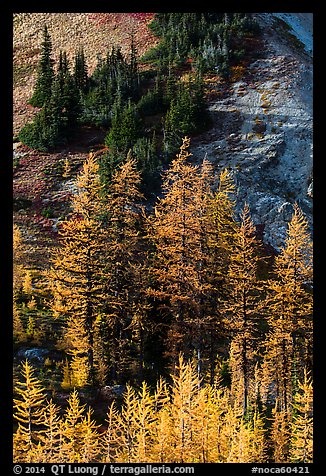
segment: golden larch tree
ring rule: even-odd
[[[102,439],[101,438],[102,454],[102,462],[109,463],[118,462],[118,457],[120,445],[120,439],[121,433],[119,429],[119,415],[115,400],[109,406],[107,412],[105,421],[107,425],[107,427]]]
[[[35,376],[35,371],[27,359],[21,365],[21,370],[22,380],[18,382],[13,392],[18,396],[14,400],[14,418],[18,423],[18,427],[14,437],[14,460],[17,462],[33,462],[33,453],[37,447],[38,439],[38,433],[44,420],[45,398],[45,390],[40,382]]]
[[[209,329],[218,328],[215,300],[216,291],[214,265],[209,248],[209,232],[211,225],[208,214],[213,178],[213,169],[206,160],[201,167],[193,165],[189,162],[191,155],[189,151],[190,139],[185,137],[177,155],[164,175],[163,186],[163,197],[158,200],[153,214],[148,221],[148,233],[154,248],[150,261],[153,284],[149,290],[152,297],[157,300],[161,309],[165,312],[169,320],[169,331],[167,337],[167,353],[176,364],[180,350],[190,357],[195,351],[198,364],[197,371],[201,374],[202,351],[209,345],[205,341],[210,335]]]
[[[156,390],[154,395],[155,403],[155,414],[156,418],[153,430],[153,442],[151,452],[151,458],[152,462],[158,462],[163,463],[171,461],[172,439],[172,428],[171,403],[169,389],[165,381],[160,379],[157,384]]]
[[[77,390],[75,389],[70,395],[68,401],[68,405],[65,411],[63,425],[62,429],[63,433],[63,443],[61,449],[63,457],[63,461],[67,462],[76,463],[81,462],[83,449],[84,435],[84,421],[86,409],[86,405],[81,403]]]
[[[272,419],[270,435],[270,444],[274,463],[285,463],[289,461],[289,450],[291,433],[290,429],[291,423],[291,416],[289,412],[279,409],[278,401],[277,400],[274,407],[272,410]]]
[[[172,444],[174,449],[172,462],[186,463],[194,461],[196,457],[196,449],[197,441],[195,441],[195,429],[196,421],[195,417],[198,403],[197,398],[199,387],[199,383],[195,367],[194,362],[186,362],[180,354],[178,364],[176,369],[176,373],[173,377],[171,408],[171,415],[173,423],[172,434]]]
[[[43,420],[44,430],[41,435],[41,439],[43,446],[44,460],[41,462],[47,462],[49,463],[62,461],[63,431],[63,425],[60,413],[60,408],[51,400],[47,404],[43,416]]]
[[[96,365],[99,358],[94,352],[94,339],[101,339],[100,333],[95,334],[95,322],[103,306],[105,278],[104,269],[105,234],[102,220],[104,209],[102,194],[103,187],[101,183],[98,171],[99,167],[94,157],[90,154],[77,178],[77,191],[72,200],[72,212],[69,218],[63,222],[59,231],[61,238],[60,246],[54,250],[48,275],[49,284],[53,298],[51,306],[55,316],[61,319],[64,330],[63,339],[67,354],[71,356],[71,366],[74,376],[73,380],[75,386],[83,386],[96,381]]]
[[[100,436],[98,433],[98,426],[92,418],[93,410],[89,408],[88,409],[80,424],[81,444],[79,463],[95,463],[99,461],[101,453],[101,446],[99,442]]]
[[[290,461],[294,463],[313,463],[313,387],[312,380],[305,370],[303,379],[298,386],[298,390],[294,396],[293,407],[293,414],[290,449]]]
[[[20,229],[15,223],[13,226],[13,294],[15,299],[22,289],[22,286],[25,272],[24,271],[24,250],[25,248]]]
[[[199,249],[199,223],[197,211],[197,205],[194,198],[198,176],[198,168],[189,164],[188,159],[191,155],[188,150],[190,142],[187,137],[180,148],[180,152],[172,162],[164,177],[163,186],[163,198],[158,200],[154,210],[154,215],[150,217],[149,226],[149,233],[155,248],[151,271],[156,285],[150,290],[155,299],[162,301],[167,300],[167,310],[171,315],[172,322],[171,326],[169,351],[177,361],[178,351],[184,350],[183,339],[186,334],[186,324],[195,314],[194,292],[198,287],[195,270]]]

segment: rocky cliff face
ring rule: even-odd
[[[242,80],[234,83],[230,94],[224,100],[211,103],[210,110],[216,124],[210,133],[210,142],[199,142],[192,147],[193,156],[200,161],[204,156],[220,167],[228,167],[233,171],[239,192],[238,204],[239,210],[246,201],[250,207],[253,219],[263,232],[264,241],[277,249],[282,245],[286,233],[287,223],[293,214],[293,202],[297,201],[312,223],[312,134],[313,130],[312,109],[312,14],[257,14],[256,17],[262,28],[263,38],[263,56],[249,65],[249,70]]]

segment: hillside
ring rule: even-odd
[[[31,95],[35,84],[35,79],[40,50],[39,46],[41,42],[44,23],[48,25],[53,45],[53,55],[57,58],[60,50],[66,50],[68,59],[72,60],[74,53],[80,46],[84,47],[90,74],[94,69],[97,63],[97,55],[101,54],[105,56],[109,48],[120,45],[123,53],[129,52],[130,36],[134,31],[136,47],[140,56],[150,47],[154,45],[157,41],[146,26],[153,14],[127,14],[115,13],[105,14],[83,13],[20,13],[14,15],[13,51],[14,85],[13,105],[14,109],[14,133],[18,132],[22,125],[33,116],[33,108],[26,105],[28,99]]]
[[[14,15],[13,50],[13,130],[16,135],[24,124],[31,121],[38,110],[27,103],[31,96],[35,83],[41,41],[44,24],[48,25],[53,45],[53,57],[58,58],[60,50],[65,50],[69,59],[72,60],[74,53],[80,46],[84,47],[90,74],[97,64],[98,54],[105,56],[109,48],[120,46],[123,53],[127,54],[129,50],[131,32],[135,34],[135,42],[139,55],[143,54],[149,47],[155,45],[157,41],[146,26],[154,14],[124,14],[116,13],[104,14],[82,13],[20,13]],[[47,247],[52,245],[57,236],[55,225],[59,217],[63,215],[67,201],[71,195],[70,181],[61,187],[61,173],[65,154],[70,157],[72,178],[76,175],[91,146],[103,140],[103,131],[86,130],[77,139],[71,149],[55,154],[46,154],[25,150],[20,143],[14,144],[14,163],[20,163],[14,171],[13,194],[14,200],[14,221],[21,227],[27,248],[26,259],[31,266],[38,266],[47,259]]]

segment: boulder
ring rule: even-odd
[[[28,359],[28,360],[36,362],[40,364],[43,364],[45,359],[49,353],[50,352],[46,349],[40,348],[32,348],[28,349],[22,349],[17,352],[16,357],[17,359],[22,360]]]
[[[100,395],[103,399],[107,399],[120,398],[122,397],[125,390],[125,386],[123,385],[108,385],[103,387],[102,387],[100,391]]]

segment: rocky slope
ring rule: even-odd
[[[199,161],[205,156],[220,167],[228,167],[234,172],[239,194],[239,210],[245,202],[249,204],[254,222],[259,225],[265,242],[277,249],[283,242],[289,220],[292,214],[294,201],[297,201],[312,223],[312,92],[312,14],[257,14],[256,17],[262,27],[263,37],[263,57],[251,63],[247,72],[240,81],[233,83],[229,96],[221,101],[211,103],[210,110],[215,120],[215,125],[209,134],[209,143],[197,142],[191,151]]]
[[[43,36],[43,28],[46,23],[52,41],[53,57],[58,59],[60,49],[66,51],[68,59],[72,62],[76,51],[79,47],[84,47],[89,73],[93,71],[97,63],[98,54],[105,56],[108,50],[114,46],[120,46],[123,54],[128,54],[130,47],[131,32],[135,34],[135,45],[140,56],[150,47],[158,42],[146,25],[153,15],[149,13],[143,14],[132,13],[128,14],[114,13],[107,14],[81,13],[19,13],[14,15],[13,22],[13,62],[14,92],[13,97],[14,133],[18,133],[23,124],[32,119],[35,110],[26,103],[31,96],[35,83],[37,66],[39,59],[40,47]]]

